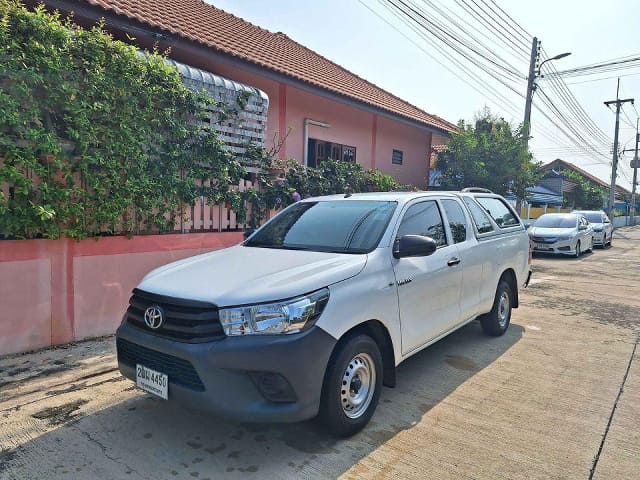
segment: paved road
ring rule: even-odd
[[[535,258],[535,282],[524,292],[507,335],[496,339],[484,337],[475,322],[408,360],[399,368],[397,389],[384,389],[377,413],[367,429],[349,440],[331,440],[312,422],[295,425],[256,425],[233,423],[180,410],[139,391],[116,373],[112,338],[0,360],[0,479],[103,479],[334,478],[375,478],[492,479],[511,478],[640,479],[640,348],[636,349],[640,327],[640,229],[620,229],[612,249],[598,250],[578,260],[558,258]]]

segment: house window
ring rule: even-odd
[[[392,164],[402,165],[403,163],[403,152],[399,150],[394,149],[392,153]]]
[[[308,141],[308,152],[307,165],[310,167],[317,167],[324,160],[329,159],[350,162],[356,162],[356,147],[310,138]]]

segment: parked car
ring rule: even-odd
[[[594,233],[594,242],[604,248],[607,244],[611,246],[613,237],[613,225],[606,213],[600,210],[601,211],[577,211],[571,212],[584,216],[591,225],[592,225]]]
[[[534,252],[540,252],[570,255],[578,258],[583,251],[593,251],[594,239],[593,228],[583,215],[572,213],[567,214],[555,213],[548,213],[539,217],[528,230]]]
[[[353,435],[367,424],[377,405],[382,385],[394,386],[396,365],[479,316],[483,331],[495,337],[506,333],[513,309],[519,306],[519,287],[527,283],[530,273],[529,240],[519,217],[502,197],[490,193],[415,192],[351,194],[306,199],[289,206],[237,246],[178,261],[150,272],[134,291],[116,336],[119,371],[145,391],[198,410],[207,410],[244,421],[292,422],[319,416],[330,431],[339,436]]]

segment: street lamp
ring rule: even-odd
[[[541,73],[542,66],[549,61],[561,59],[571,55],[571,52],[565,52],[543,61],[539,66],[535,75],[536,78],[540,77],[541,78],[545,77]]]

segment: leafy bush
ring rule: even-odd
[[[142,56],[134,47],[112,39],[100,26],[85,30],[56,14],[47,13],[41,5],[31,12],[17,1],[0,0],[0,188],[0,236],[7,238],[54,238],[65,236],[78,239],[109,234],[173,231],[183,212],[202,196],[213,204],[228,204],[235,212],[239,221],[256,225],[265,219],[267,209],[283,207],[294,201],[294,191],[303,197],[333,193],[392,190],[399,187],[392,177],[354,163],[325,161],[316,169],[306,168],[292,160],[282,165],[273,162],[271,153],[250,145],[245,156],[257,166],[280,169],[284,173],[259,175],[258,187],[241,193],[236,186],[247,172],[218,138],[213,126],[199,120],[209,116],[211,106],[226,115],[235,110],[185,86],[177,70],[156,52]],[[241,95],[237,100],[238,108],[246,108],[248,99]]]
[[[577,186],[571,194],[571,198],[564,196],[564,202],[565,206],[575,208],[600,210],[603,206],[603,201],[607,193],[605,189],[594,184],[575,171],[566,169],[559,172],[563,175],[577,182]]]
[[[487,188],[498,194],[514,193],[518,198],[526,198],[526,188],[536,183],[539,179],[537,172],[539,165],[531,162],[531,155],[527,149],[521,128],[513,129],[508,122],[491,114],[486,108],[478,114],[473,125],[467,124],[462,120],[458,123],[458,132],[452,134],[448,142],[448,148],[438,154],[436,167],[441,173],[440,183],[443,189],[457,190],[471,186]]]
[[[244,172],[210,128],[194,120],[206,114],[212,100],[185,87],[178,72],[156,53],[143,56],[133,47],[114,40],[100,28],[85,30],[39,7],[32,13],[16,2],[1,0],[0,5],[0,113],[0,185],[11,186],[0,195],[0,234],[17,238],[67,236],[75,238],[120,231],[133,233],[142,229],[171,230],[182,205],[192,203],[199,194],[218,201],[237,203],[237,193],[229,186],[236,185]],[[216,178],[215,185],[204,189],[197,186],[196,179]]]
[[[276,171],[277,173],[259,176],[259,193],[250,199],[252,206],[252,214],[249,220],[250,226],[256,226],[265,218],[267,209],[276,209],[286,207],[300,198],[304,198],[341,193],[358,193],[362,192],[399,190],[403,187],[397,183],[393,177],[376,170],[366,170],[360,164],[333,160],[323,160],[317,168],[306,167],[294,160],[273,163],[265,157],[263,165]]]

